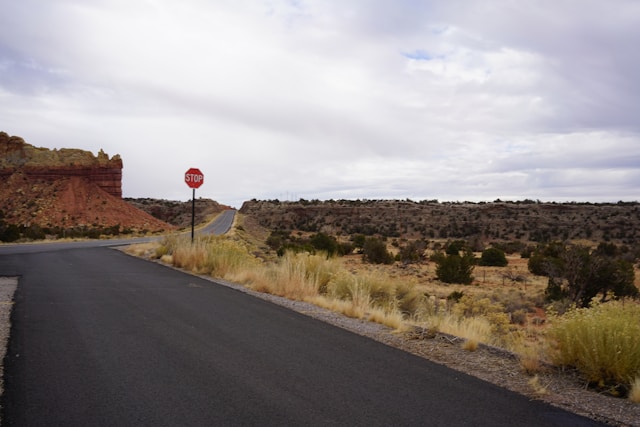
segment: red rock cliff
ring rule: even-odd
[[[95,184],[112,196],[121,198],[122,194],[121,186],[123,162],[118,154],[111,158],[101,150],[96,157],[90,152],[77,149],[69,149],[51,150],[44,148],[38,148],[26,143],[21,137],[11,136],[4,132],[0,132],[0,182],[19,171],[30,178],[51,181],[74,176],[84,177],[91,183]]]
[[[4,223],[33,228],[60,229],[89,228],[116,228],[120,231],[144,232],[149,231],[154,232],[172,230],[172,226],[132,206],[121,198],[122,159],[117,155],[111,158],[101,150],[96,157],[89,151],[74,149],[51,150],[28,145],[23,139],[0,132],[0,217]]]

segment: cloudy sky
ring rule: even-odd
[[[548,201],[640,201],[640,0],[185,0],[0,0],[0,130],[22,137],[32,145],[51,148],[79,148],[123,156],[123,196],[188,200],[192,195],[182,176],[189,167],[201,168],[206,182],[195,194],[238,207],[247,199],[437,199],[444,201],[521,200],[527,198]]]

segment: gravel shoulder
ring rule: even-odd
[[[4,391],[4,359],[6,354],[9,336],[10,336],[11,323],[10,318],[13,305],[13,299],[18,283],[18,277],[0,277],[0,397]],[[0,412],[0,423],[2,421]]]

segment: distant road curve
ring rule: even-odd
[[[214,220],[201,229],[196,231],[197,233],[206,234],[222,235],[227,233],[231,228],[233,224],[236,212],[236,210],[225,210]]]

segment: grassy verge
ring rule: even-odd
[[[552,356],[555,363],[564,366],[576,367],[591,384],[611,394],[628,396],[635,383],[636,390],[640,371],[640,305],[633,301],[623,300],[599,304],[595,304],[588,308],[574,309],[553,320],[549,336],[554,345]]]

